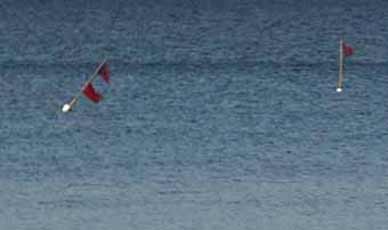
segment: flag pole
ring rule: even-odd
[[[338,78],[336,91],[338,92],[342,92],[343,88],[344,74],[344,61],[343,44],[343,40],[341,37],[340,41],[339,56],[339,78]]]
[[[106,58],[105,58],[96,69],[95,71],[84,84],[81,89],[77,94],[78,95],[74,96],[70,102],[63,105],[62,110],[65,113],[71,111],[74,105],[75,105],[79,98],[82,94],[83,91],[87,85],[91,83],[98,75],[98,73],[103,66],[106,62]]]

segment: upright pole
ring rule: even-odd
[[[80,96],[81,96],[83,91],[87,86],[89,84],[98,76],[99,69],[100,70],[106,62],[106,59],[104,59],[96,69],[95,71],[84,84],[81,89],[77,94],[78,95],[74,96],[70,102],[63,105],[62,110],[63,112],[67,112],[71,111],[73,107],[78,100]]]
[[[339,57],[339,77],[337,83],[337,92],[342,92],[343,88],[344,74],[344,61],[343,44],[343,39],[340,39]]]

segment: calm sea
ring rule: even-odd
[[[43,230],[95,229],[100,230],[154,229],[177,230],[253,229],[285,230],[387,229],[388,223],[388,44],[388,2],[384,1],[285,0],[269,1],[206,0],[186,1],[173,0],[89,1],[21,1],[2,0],[0,7],[0,229]],[[94,83],[105,99],[96,105],[82,97],[72,112],[67,114],[61,113],[61,107],[77,93],[84,82],[104,58],[108,59],[112,74],[111,84],[107,85],[99,79]],[[338,49],[341,36],[356,52],[346,60],[344,93],[335,93],[338,70]]]

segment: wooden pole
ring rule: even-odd
[[[343,44],[343,39],[340,39],[339,57],[339,77],[337,83],[337,92],[342,92],[343,88],[344,74],[344,61]]]
[[[79,98],[82,94],[83,91],[87,86],[89,84],[98,76],[98,73],[103,66],[106,62],[106,59],[104,59],[96,69],[95,71],[84,84],[81,89],[76,96],[74,96],[70,102],[63,105],[62,110],[63,112],[67,112],[71,111],[74,105],[75,105]]]

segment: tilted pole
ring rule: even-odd
[[[84,84],[81,89],[77,94],[78,95],[74,96],[70,102],[63,105],[62,110],[65,113],[71,111],[74,105],[75,105],[79,98],[82,94],[83,91],[87,86],[89,84],[98,76],[98,73],[103,66],[106,62],[106,60],[105,58],[96,69],[95,71]]]

